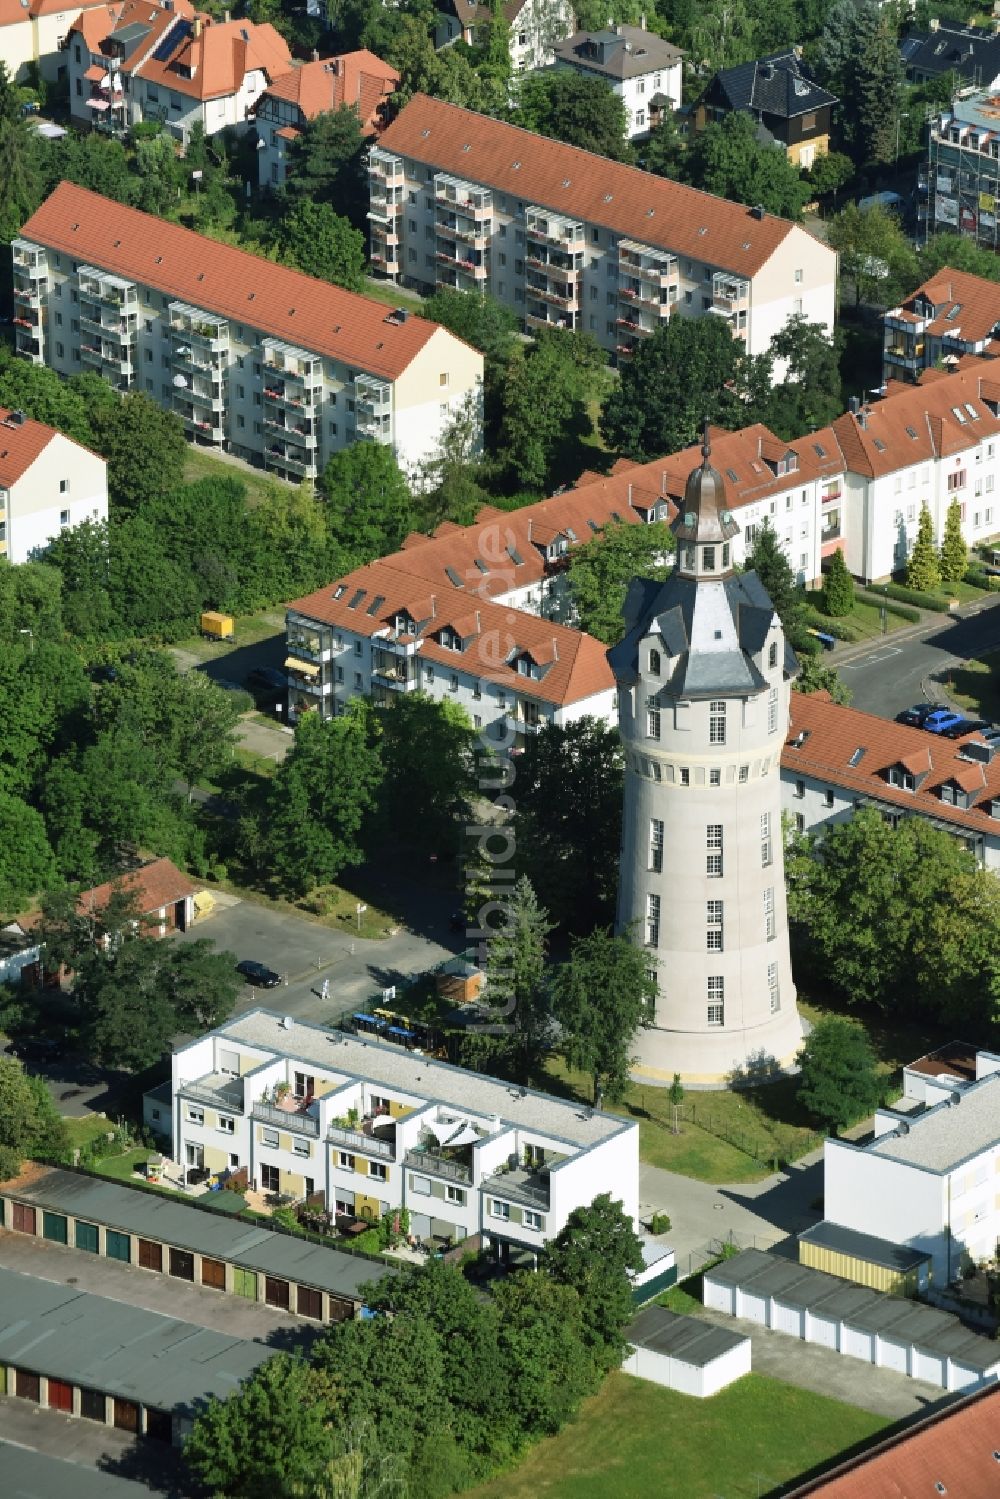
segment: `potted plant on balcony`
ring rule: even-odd
[[[275,1096],[275,1102],[281,1104],[291,1091],[290,1085],[287,1081],[283,1081],[276,1084],[274,1092]]]

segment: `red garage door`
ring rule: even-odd
[[[49,1407],[72,1414],[73,1400],[73,1387],[70,1383],[50,1377],[48,1381],[48,1403]]]
[[[36,1231],[36,1210],[32,1207],[16,1202],[12,1204],[12,1226],[14,1230],[28,1234],[34,1235]]]

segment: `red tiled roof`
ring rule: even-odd
[[[986,339],[1000,320],[1000,284],[982,277],[945,266],[907,297],[900,309],[893,309],[887,316],[915,321],[922,315],[917,312],[917,302],[929,302],[935,310],[927,320],[925,331],[940,338],[951,334],[964,343],[975,343]]]
[[[307,121],[321,113],[334,110],[344,105],[357,109],[364,135],[375,133],[378,123],[378,111],[383,101],[393,93],[400,80],[399,72],[368,50],[361,49],[338,57],[310,62],[292,69],[273,81],[262,97],[269,97],[296,104]]]
[[[246,74],[252,71],[262,71],[270,82],[291,68],[291,55],[286,42],[270,23],[256,24],[249,20],[217,23],[199,17],[196,21],[196,34],[181,39],[176,48],[163,61],[150,56],[134,70],[147,81],[201,100],[234,95],[242,87]]]
[[[876,477],[937,457],[953,455],[977,446],[984,438],[1000,433],[1000,415],[991,411],[987,401],[996,402],[996,379],[992,362],[976,358],[956,372],[916,386],[894,384],[883,398],[862,408],[859,413],[846,413],[833,422],[833,430],[851,470],[867,477]]]
[[[991,817],[992,800],[1000,797],[1000,756],[987,766],[960,758],[964,741],[949,740],[854,709],[833,703],[826,693],[801,694],[792,693],[789,738],[782,753],[782,768],[793,774],[797,772],[830,785],[866,795],[904,810],[981,833],[989,829],[1000,837],[1000,824]],[[901,765],[924,777],[914,792],[888,783],[886,773],[890,767]],[[976,799],[971,807],[961,808],[942,801],[939,787],[954,782]],[[861,747],[866,751],[854,767],[849,763]],[[800,747],[795,747],[796,737],[804,732],[806,736]]]
[[[158,290],[195,306],[245,324],[319,354],[324,354],[388,379],[397,378],[440,328],[437,324],[414,316],[399,324],[387,323],[387,305],[316,279],[63,181],[24,225],[21,236]]]
[[[80,893],[77,905],[78,911],[85,914],[102,909],[118,889],[135,893],[140,916],[146,916],[169,904],[194,895],[198,887],[177,869],[169,859],[159,858],[114,880]]]
[[[8,488],[21,479],[54,437],[62,436],[64,441],[85,452],[91,451],[45,424],[27,418],[18,424],[11,421],[12,412],[0,406],[0,487]]]
[[[862,1452],[834,1470],[790,1492],[789,1499],[904,1499],[935,1499],[938,1494],[957,1499],[995,1499],[1000,1489],[1000,1466],[996,1454],[1000,1449],[1000,1387],[994,1383],[892,1436],[868,1452]]]
[[[613,161],[443,101],[416,94],[384,132],[381,141],[386,149],[569,216],[601,225],[642,242],[694,257],[712,266],[748,277],[760,270],[790,233],[808,232],[768,213],[758,220],[747,207]]]
[[[72,4],[64,0],[31,0],[30,13],[33,17],[37,17],[64,12],[68,10],[77,11],[103,4],[103,0],[72,0]]]
[[[112,4],[103,4],[83,10],[77,17],[69,29],[70,33],[79,34],[90,53],[99,53],[102,41],[109,34],[125,7],[121,2]],[[181,9],[180,14],[186,13]]]

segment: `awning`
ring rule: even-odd
[[[403,1039],[413,1039],[415,1035],[413,1031],[392,1025],[387,1028],[387,1033]]]
[[[311,677],[315,677],[319,675],[319,667],[315,664],[303,660],[290,655],[284,662],[286,668],[299,674]]]
[[[101,111],[107,110],[111,107],[108,101],[100,98],[89,98],[85,101],[87,107]]]
[[[482,1136],[471,1125],[465,1124],[452,1136],[448,1137],[444,1144],[449,1147],[456,1147],[479,1142]]]

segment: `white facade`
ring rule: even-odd
[[[330,1212],[375,1219],[397,1207],[409,1210],[411,1231],[419,1237],[460,1240],[480,1232],[504,1252],[511,1244],[537,1250],[560,1230],[571,1212],[607,1191],[636,1222],[638,1210],[638,1125],[598,1112],[582,1114],[578,1106],[492,1080],[373,1039],[363,1040],[255,1010],[181,1049],[172,1060],[172,1151],[185,1167],[220,1174],[245,1167],[260,1188],[301,1198],[321,1195]]]
[[[509,53],[515,75],[549,66],[553,61],[555,44],[573,32],[575,22],[571,0],[525,0],[512,16],[510,5],[503,6],[510,26]],[[454,10],[439,13],[435,41],[439,48],[460,37],[469,45],[480,45],[489,16],[489,6],[469,4],[467,0],[453,0]]]
[[[16,565],[37,558],[58,534],[85,521],[106,521],[108,515],[107,468],[105,460],[58,432],[10,413],[0,421],[0,554]],[[18,447],[26,440],[30,459],[22,468],[18,459]]]
[[[661,1307],[653,1307],[639,1317],[627,1334],[629,1345],[621,1366],[623,1372],[695,1398],[711,1397],[751,1371],[751,1338],[727,1333],[696,1318],[676,1315]]]
[[[648,138],[659,112],[676,110],[682,102],[682,56],[675,47],[641,27],[618,25],[614,32],[576,33],[556,50],[555,64],[558,69],[601,81],[622,99],[627,115],[626,136],[632,140]]]

